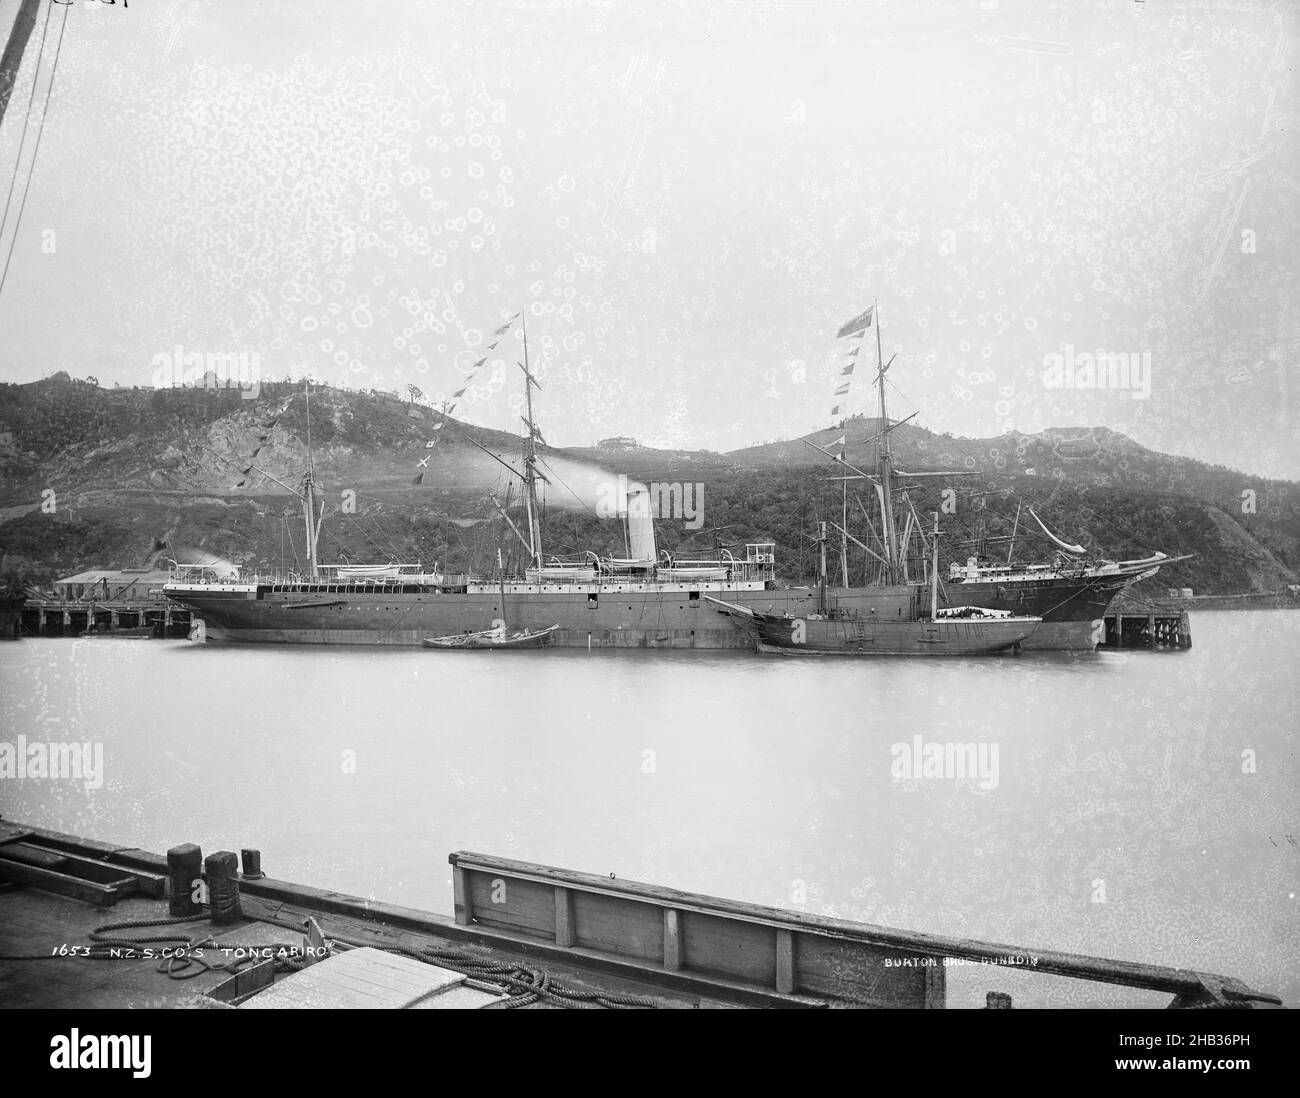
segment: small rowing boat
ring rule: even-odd
[[[508,633],[503,629],[492,629],[479,632],[423,639],[423,646],[428,648],[449,649],[518,649],[541,648],[548,645],[551,635],[559,627],[558,623],[545,629],[532,631],[524,630]]]

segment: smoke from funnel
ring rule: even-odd
[[[539,460],[539,469],[551,482],[546,499],[548,506],[575,510],[580,509],[591,511],[601,517],[612,517],[623,512],[626,504],[624,499],[611,497],[620,483],[619,475],[594,464],[551,455],[543,455]]]
[[[537,470],[549,483],[539,483],[539,492],[544,494],[546,504],[549,508],[596,513],[600,517],[620,517],[625,511],[625,500],[620,496],[615,500],[614,494],[620,482],[619,475],[594,464],[543,452],[538,455]],[[466,449],[456,456],[468,466],[463,475],[486,484],[508,475],[500,464],[481,451]],[[517,470],[523,470],[523,456],[516,452],[501,452],[500,458]]]
[[[229,560],[207,551],[188,547],[175,547],[172,553],[172,557],[180,567],[194,567],[210,569],[221,579],[237,579],[239,574],[238,566]]]

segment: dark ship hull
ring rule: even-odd
[[[753,618],[758,651],[792,655],[837,656],[967,656],[997,653],[1013,649],[1032,635],[1040,623],[1038,618],[1021,618],[974,620],[946,620],[888,621],[795,619],[759,614]]]
[[[559,625],[550,638],[550,647],[748,649],[754,643],[708,597],[712,597],[767,614],[806,617],[827,607],[864,620],[915,620],[928,612],[929,590],[919,584],[827,590],[825,605],[816,587],[779,588],[762,583],[660,583],[651,581],[580,584],[505,584],[512,627],[533,630]],[[224,642],[421,646],[426,637],[489,630],[502,615],[501,587],[488,584],[453,590],[427,584],[379,585],[219,583],[203,584],[170,583],[166,595],[198,616],[204,640]],[[1099,624],[1112,598],[1136,576],[1115,575],[1097,578],[1049,578],[1011,583],[967,583],[943,585],[939,606],[975,605],[1044,619],[1023,644],[1024,649],[1093,650],[1102,636]]]
[[[1043,622],[1022,645],[1023,650],[1092,650],[1104,640],[1104,617],[1111,603],[1121,590],[1146,573],[1142,572],[1076,578],[1058,577],[1007,582],[979,581],[944,585],[940,606],[971,605],[1041,617]]]
[[[496,586],[458,591],[412,585],[402,587],[342,590],[324,584],[285,589],[276,585],[213,584],[197,590],[169,586],[167,596],[191,609],[202,620],[201,639],[220,642],[241,642],[421,646],[425,638],[491,629],[502,614],[501,590]],[[745,588],[719,583],[698,585],[643,583],[543,585],[505,584],[512,627],[530,630],[559,626],[550,636],[550,647],[750,649],[753,643],[702,595],[711,594],[767,612],[801,614],[817,612],[820,596],[816,588],[766,589],[760,585]],[[902,607],[911,607],[912,593],[907,587],[854,594],[850,601],[866,612],[898,616]]]
[[[987,611],[964,608],[960,617],[939,615],[931,618],[895,619],[873,615],[865,617],[838,609],[833,616],[786,617],[754,611],[740,605],[719,603],[752,640],[758,652],[799,656],[974,656],[1014,650],[1041,624],[1038,617],[998,616]]]

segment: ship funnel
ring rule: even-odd
[[[656,559],[656,547],[654,535],[650,492],[646,486],[632,481],[627,487],[626,504],[629,555],[631,560],[638,562],[647,561],[653,563]]]

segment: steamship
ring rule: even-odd
[[[416,564],[330,565],[318,561],[317,548],[324,507],[320,505],[309,440],[307,469],[297,488],[279,481],[301,504],[307,538],[306,573],[286,575],[241,574],[237,569],[177,565],[164,589],[165,596],[194,615],[193,639],[223,642],[422,646],[425,640],[504,628],[528,631],[550,629],[550,647],[737,649],[753,648],[753,633],[740,622],[745,610],[766,620],[820,620],[844,623],[854,631],[883,622],[917,622],[930,616],[931,587],[938,587],[938,606],[949,609],[971,606],[1042,619],[1022,648],[1090,650],[1102,640],[1098,625],[1111,601],[1125,585],[1155,573],[1167,559],[1163,554],[1139,561],[1094,562],[1076,553],[1054,564],[988,568],[976,560],[951,568],[946,584],[933,575],[914,580],[907,572],[907,546],[915,528],[898,531],[899,478],[938,474],[899,473],[893,466],[888,435],[897,425],[887,419],[877,323],[877,365],[882,431],[877,469],[870,475],[826,454],[873,484],[880,503],[881,535],[873,554],[883,565],[874,582],[856,587],[831,584],[826,565],[826,523],[821,523],[821,571],[817,584],[791,587],[778,579],[774,542],[748,542],[736,556],[723,548],[714,558],[685,560],[657,550],[649,494],[644,486],[629,483],[623,503],[627,556],[562,559],[544,554],[537,483],[548,480],[538,468],[532,394],[539,385],[530,370],[525,328],[522,363],[527,414],[521,469],[487,451],[522,482],[526,519],[524,530],[489,496],[523,549],[527,564],[520,575],[487,579],[424,570]]]

